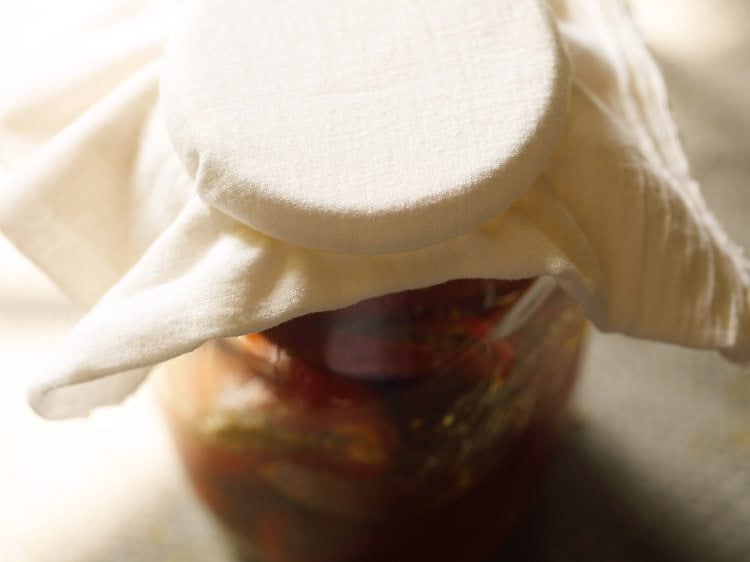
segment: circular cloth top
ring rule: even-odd
[[[469,232],[509,206],[537,177],[555,146],[566,117],[570,75],[552,18],[542,0],[216,0],[189,2],[166,51],[161,84],[162,105],[171,139],[204,201],[266,235],[313,249],[346,253],[392,253],[427,246]]]

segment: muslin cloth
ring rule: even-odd
[[[231,212],[231,197],[213,201],[194,184],[211,180],[186,166],[183,147],[174,139],[175,122],[165,121],[158,81],[168,69],[162,63],[163,45],[184,6],[154,1],[117,11],[60,48],[47,53],[44,68],[53,70],[2,101],[0,159],[8,172],[0,184],[0,229],[87,312],[54,353],[29,396],[31,407],[48,418],[81,415],[94,406],[120,401],[142,381],[151,366],[195,348],[206,340],[261,330],[302,314],[345,306],[369,297],[459,278],[522,278],[551,274],[574,297],[600,329],[690,346],[717,349],[734,360],[750,360],[750,269],[741,252],[719,228],[693,181],[670,114],[662,78],[619,0],[556,0],[549,3],[571,67],[564,113],[547,116],[560,124],[553,145],[533,179],[490,219],[460,235],[424,246],[374,254],[316,249],[265,234]],[[202,56],[221,57],[209,49]]]

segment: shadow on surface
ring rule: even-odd
[[[682,525],[678,507],[661,504],[657,514],[653,508],[656,499],[644,499],[643,491],[649,488],[646,475],[633,470],[624,456],[619,456],[615,447],[603,447],[590,435],[597,429],[577,427],[571,424],[564,433],[557,457],[552,465],[540,495],[527,516],[492,562],[585,562],[589,561],[626,562],[640,561],[669,562],[684,562],[701,559],[698,550],[686,542],[671,540],[666,527],[682,529],[678,536],[683,537],[691,525],[688,516]],[[668,511],[664,528],[658,523],[666,508]]]

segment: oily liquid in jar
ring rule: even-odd
[[[348,308],[301,317],[262,333],[214,341],[168,365],[159,382],[160,397],[188,474],[197,493],[229,531],[248,560],[262,562],[476,561],[488,556],[521,513],[534,488],[572,386],[585,320],[577,306],[549,280],[518,281],[462,280],[367,300]]]

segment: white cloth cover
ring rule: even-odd
[[[549,103],[529,107],[538,120],[497,137],[498,153],[515,148],[538,167],[525,186],[507,187],[508,197],[492,201],[492,218],[466,230],[482,213],[454,218],[455,237],[446,239],[450,228],[434,232],[435,244],[416,237],[382,239],[381,253],[335,251],[336,236],[296,245],[268,234],[289,235],[288,224],[277,231],[247,213],[248,177],[257,197],[291,197],[290,183],[274,184],[275,178],[297,179],[288,161],[262,160],[257,179],[250,159],[235,176],[238,154],[224,153],[234,123],[247,128],[249,119],[268,119],[257,130],[270,132],[272,119],[284,127],[270,142],[268,154],[278,154],[288,133],[312,143],[326,131],[293,129],[303,113],[249,114],[222,96],[222,83],[180,80],[181,64],[220,65],[222,56],[204,36],[188,58],[180,55],[179,30],[162,67],[162,43],[175,20],[169,4],[155,0],[106,20],[46,55],[44,68],[55,70],[3,102],[0,130],[0,157],[8,172],[0,186],[0,229],[87,311],[50,360],[48,367],[30,393],[30,403],[42,416],[59,417],[83,414],[93,406],[118,401],[138,384],[152,365],[191,350],[208,339],[261,330],[304,313],[341,307],[369,297],[457,278],[519,278],[551,274],[581,304],[599,329],[717,350],[736,360],[750,360],[750,267],[714,221],[692,179],[668,109],[663,82],[619,0],[556,0],[549,4],[573,68],[570,90],[564,76],[548,80]],[[436,24],[428,19],[433,2],[387,1],[395,9],[416,3],[425,9],[404,13],[393,25],[424,26],[423,42],[435,31],[435,49],[455,45],[458,58],[470,52],[476,58],[462,61],[479,76],[497,62],[462,46],[496,33],[470,18],[460,25]],[[547,60],[549,69],[567,73],[554,51],[554,32],[542,22],[530,27],[531,39],[546,48],[522,54],[530,61]],[[226,19],[211,33],[231,36],[233,21],[249,22],[247,2],[210,2]],[[355,139],[344,170],[364,161],[374,173],[385,145]],[[467,122],[453,132],[470,145],[489,142],[483,123]],[[314,57],[316,47],[340,63],[342,53],[318,42],[342,40],[321,30],[309,47],[319,69],[327,62]],[[301,177],[332,178],[336,163],[307,161]],[[349,41],[354,61],[381,55],[371,41]],[[268,11],[277,5],[292,15],[312,4],[303,0],[252,3]],[[459,170],[461,186],[477,186],[481,167]],[[513,0],[469,1],[473,8],[519,5]],[[372,3],[358,2],[357,24],[366,27]],[[436,2],[448,14],[467,6],[466,0]],[[207,122],[220,129],[200,129],[197,120],[223,110],[227,115]],[[193,117],[176,105],[211,102]],[[500,158],[491,177],[514,177]],[[429,170],[410,159],[408,173],[429,177]],[[158,80],[164,75],[168,111],[162,111]],[[435,124],[417,121],[403,125],[421,134]],[[545,129],[547,133],[519,143],[518,133]],[[554,108],[559,95],[566,97],[567,112],[559,115]],[[369,102],[372,92],[358,89],[349,93]],[[487,125],[503,124],[503,116],[485,115]],[[300,144],[303,158],[323,153]],[[284,76],[282,55],[272,82]],[[189,17],[180,19],[177,29],[191,29]],[[339,122],[331,131],[338,135],[347,128]],[[494,22],[515,21],[512,16],[498,16]],[[447,139],[447,148],[461,145],[454,139]],[[208,172],[194,163],[211,162]],[[370,75],[356,76],[360,87]]]
[[[352,254],[404,253],[470,232],[505,209],[534,181],[556,146],[565,121],[570,89],[570,71],[549,10],[541,0],[519,2],[488,0],[325,0],[296,2],[219,0],[189,4],[171,38],[162,63],[161,102],[171,140],[203,200],[256,230],[280,240],[318,250]]]

